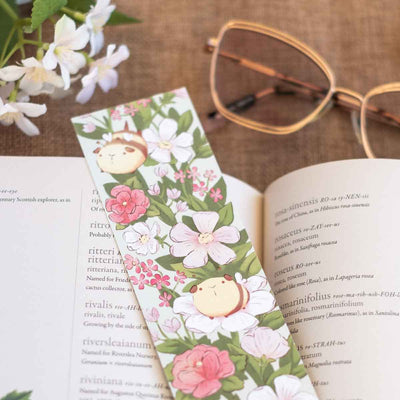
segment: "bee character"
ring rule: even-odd
[[[197,285],[192,286],[190,291],[193,295],[193,301],[196,308],[199,312],[211,318],[218,317],[226,317],[244,308],[247,304],[249,300],[249,294],[246,288],[233,280],[232,276],[226,274],[222,277],[210,278]]]
[[[146,160],[148,152],[147,144],[142,136],[141,131],[135,132],[129,130],[128,123],[126,122],[123,130],[103,135],[103,139],[105,140],[105,144],[101,147],[96,148],[94,151],[97,163],[102,172],[107,172],[113,174],[121,174],[132,173],[138,169]]]

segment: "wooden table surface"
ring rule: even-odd
[[[107,43],[126,43],[131,50],[131,58],[119,67],[120,81],[119,87],[105,95],[98,88],[91,102],[83,106],[74,102],[74,95],[58,101],[48,101],[48,114],[35,120],[42,132],[40,136],[30,138],[13,128],[0,127],[0,155],[71,156],[82,156],[81,151],[70,123],[70,117],[183,86],[187,87],[201,119],[213,108],[209,85],[210,56],[202,50],[207,37],[215,36],[222,25],[230,19],[244,19],[265,24],[290,33],[315,49],[329,62],[337,77],[337,84],[364,93],[376,85],[400,79],[400,5],[397,1],[345,0],[204,0],[200,1],[168,0],[133,1],[129,0],[114,0],[118,8],[144,20],[141,24],[109,28],[105,32]],[[251,131],[231,123],[208,136],[223,171],[237,177],[262,190],[275,179],[286,173],[302,167],[333,160],[365,157],[352,130],[349,114],[334,108],[321,119],[297,133],[281,138]]]

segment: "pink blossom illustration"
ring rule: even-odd
[[[221,379],[231,376],[235,373],[235,367],[233,363],[230,359],[227,351],[221,351],[216,347],[202,344],[195,346],[192,350],[188,350],[174,358],[172,372],[174,379],[171,385],[185,394],[190,394],[194,397],[200,399],[210,396],[222,388]]]
[[[176,271],[174,278],[174,279],[176,282],[181,284],[185,283],[185,282],[187,278],[186,274],[182,271]]]
[[[178,331],[180,329],[181,325],[180,321],[175,317],[174,317],[170,319],[166,319],[164,323],[163,324],[163,328],[165,332],[170,333],[174,333]]]
[[[212,170],[206,170],[206,171],[203,176],[211,182],[212,181],[216,179],[217,177],[217,175],[213,173],[215,172]]]
[[[140,99],[142,100],[138,100],[136,103],[139,105],[142,105],[143,107],[147,107],[151,102],[153,100],[149,99]]]
[[[124,108],[124,113],[131,116],[134,116],[138,110],[139,109],[135,108],[133,104],[130,104]]]
[[[164,165],[160,165],[156,167],[155,166],[154,171],[157,176],[162,178],[163,177],[167,175],[168,171],[168,167]]]
[[[147,259],[147,264],[144,262],[141,263],[141,267],[144,274],[145,273],[147,277],[150,277],[154,274],[152,273],[158,270],[158,265],[153,263],[155,262],[154,261],[150,259],[148,261]]]
[[[167,188],[166,194],[167,192],[167,197],[172,200],[175,200],[181,196],[181,191],[177,189],[176,188],[172,189]]]
[[[185,88],[181,88],[171,91],[178,97],[184,99],[189,97],[189,96]]]
[[[201,181],[199,185],[197,184],[193,184],[193,191],[199,193],[199,195],[203,197],[207,192],[208,191],[208,187],[207,187],[205,182]]]
[[[187,170],[187,177],[190,179],[196,180],[200,175],[200,174],[197,167],[192,167],[191,169]]]
[[[193,214],[193,220],[198,232],[196,232],[183,223],[179,223],[172,228],[170,232],[170,238],[174,243],[170,249],[171,254],[176,257],[184,257],[183,264],[186,268],[198,268],[204,266],[208,261],[209,257],[220,265],[228,264],[236,258],[235,252],[223,243],[231,244],[238,242],[240,238],[240,234],[237,228],[232,226],[224,226],[214,231],[220,216],[217,212],[198,212]]]
[[[156,184],[150,185],[148,191],[148,192],[150,195],[155,196],[160,194],[160,188],[157,182]]]
[[[181,170],[178,170],[180,171],[174,173],[174,178],[177,182],[178,180],[182,183],[184,183],[185,177],[186,177],[185,173]]]
[[[121,115],[120,111],[116,108],[117,109],[111,109],[110,113],[111,115],[111,119],[114,120],[121,120]]]
[[[164,292],[163,294],[159,296],[159,298],[161,301],[161,303],[159,303],[160,308],[161,307],[165,306],[166,307],[170,307],[170,303],[169,303],[172,298],[172,295],[167,293],[168,292]]]
[[[110,220],[118,224],[126,225],[136,220],[146,213],[147,208],[150,206],[150,202],[142,190],[134,189],[133,190],[129,187],[124,185],[117,185],[111,191],[111,196],[114,198],[107,199],[105,203],[106,210],[111,213],[109,216]]]
[[[178,201],[176,204],[177,213],[178,212],[184,212],[188,210],[188,206],[187,202],[183,201]]]
[[[83,125],[83,131],[86,133],[93,133],[96,129],[96,125],[92,122],[88,122]]]
[[[136,273],[140,273],[141,269],[140,267],[140,263],[138,259],[131,256],[132,255],[126,254],[125,256],[124,263],[127,270],[132,270],[134,267]]]
[[[157,322],[160,316],[159,311],[154,307],[150,308],[152,309],[148,309],[144,310],[143,314],[146,321],[151,322]]]
[[[156,288],[160,290],[162,287],[163,286],[170,286],[170,277],[167,275],[161,276],[163,275],[156,273],[150,281],[150,284],[154,286],[156,286]]]
[[[219,188],[215,189],[213,187],[210,191],[210,196],[214,201],[215,203],[223,199],[223,196],[221,192],[221,189]]]
[[[131,276],[130,278],[133,285],[137,285],[140,290],[143,290],[145,286],[149,284],[149,280],[144,277],[146,276],[142,273],[143,274],[140,274],[138,278],[134,276]]]
[[[268,327],[257,327],[242,337],[241,342],[241,347],[248,353],[258,358],[265,356],[266,359],[278,359],[284,356],[291,349],[286,339],[282,337],[279,333]]]

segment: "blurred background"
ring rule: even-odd
[[[344,1],[318,0],[217,0],[204,0],[200,2],[180,0],[153,0],[149,1],[113,0],[118,9],[142,20],[140,24],[106,28],[105,35],[107,43],[126,43],[131,52],[131,57],[119,67],[120,85],[107,94],[98,89],[89,103],[83,106],[76,103],[72,95],[60,101],[47,99],[48,113],[35,121],[41,132],[40,136],[29,138],[15,128],[0,127],[0,155],[63,156],[83,156],[70,122],[72,116],[119,104],[176,88],[186,86],[202,121],[213,108],[209,84],[210,54],[203,50],[208,38],[216,35],[223,24],[231,19],[243,19],[264,24],[286,32],[301,40],[320,53],[330,65],[336,76],[338,86],[345,86],[364,94],[374,86],[393,81],[400,81],[400,7],[393,1],[348,0]],[[322,118],[298,132],[281,137],[255,132],[232,123],[210,133],[208,138],[223,171],[245,181],[260,190],[264,190],[273,180],[293,170],[318,163],[342,159],[366,157],[353,132],[349,113],[334,108]],[[79,90],[81,84],[77,82],[74,87]]]

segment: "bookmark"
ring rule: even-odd
[[[201,399],[308,400],[317,398],[309,378],[247,234],[234,212],[220,170],[186,90],[180,89],[74,118],[72,121],[106,212],[136,295],[143,312],[161,363],[173,394],[177,400]]]

